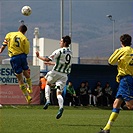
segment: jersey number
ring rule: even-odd
[[[66,64],[70,64],[71,58],[70,54],[67,54],[66,57],[66,63],[65,61]]]
[[[15,36],[15,41],[16,47],[19,47],[20,45],[20,38],[16,37]]]

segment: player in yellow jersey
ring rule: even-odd
[[[4,49],[8,46],[8,55],[11,57],[10,62],[11,65],[18,80],[19,86],[25,96],[28,103],[28,104],[30,103],[32,99],[30,95],[27,92],[32,93],[32,85],[30,75],[28,71],[29,67],[28,66],[27,59],[27,55],[29,52],[30,44],[26,36],[25,37],[26,30],[27,32],[27,27],[25,25],[21,25],[18,30],[17,32],[11,32],[6,35],[4,40],[3,44],[0,49],[0,53],[2,53]],[[25,76],[27,84],[28,84],[28,89],[25,83],[23,79],[23,75]]]
[[[122,47],[118,49],[115,50],[115,51],[110,57],[108,61],[110,65],[113,65],[117,63],[117,65],[118,73],[116,77],[116,81],[119,83],[118,90],[116,96],[116,98],[113,104],[113,109],[108,121],[105,127],[98,133],[110,133],[110,130],[111,126],[116,119],[119,113],[122,102],[125,101],[126,105],[128,108],[129,109],[133,109],[133,48],[131,48],[131,44],[132,38],[129,34],[125,34],[120,37],[121,45]]]

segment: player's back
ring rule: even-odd
[[[120,49],[118,49],[117,55],[120,55],[116,58],[120,59],[118,61],[118,65],[117,70],[118,68],[118,73],[117,77],[128,75],[133,75],[133,49],[131,47],[127,46],[125,47],[124,47]],[[114,56],[115,58],[115,55]]]
[[[72,53],[69,48],[64,48],[66,47],[58,49],[59,54],[57,58],[55,59],[56,61],[56,65],[54,66],[54,70],[55,70],[62,73],[66,73],[66,74],[70,73],[71,69],[71,63],[72,65],[71,61],[72,57]]]
[[[8,47],[9,56],[11,57],[15,55],[18,55],[23,53],[28,54],[29,52],[29,42],[25,35],[24,36],[21,32],[17,31],[19,32],[11,32],[6,35],[5,40],[7,41]]]

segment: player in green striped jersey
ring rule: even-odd
[[[43,108],[43,109],[47,109],[50,103],[50,85],[55,83],[57,90],[57,97],[59,106],[59,110],[56,117],[58,120],[61,117],[64,109],[63,110],[63,105],[64,101],[62,96],[62,92],[64,87],[66,84],[67,79],[67,75],[70,73],[71,69],[71,65],[72,53],[69,47],[69,46],[71,43],[71,38],[68,36],[64,36],[60,41],[60,48],[54,51],[48,58],[44,57],[40,57],[39,53],[37,50],[36,55],[39,59],[44,60],[46,65],[54,65],[53,69],[47,73],[47,75],[45,76],[47,80],[47,84],[45,88],[45,92],[46,102]],[[53,62],[54,60],[54,64]]]

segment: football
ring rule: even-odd
[[[32,11],[31,7],[29,6],[25,6],[23,7],[22,7],[21,11],[23,15],[27,16],[31,15]]]

